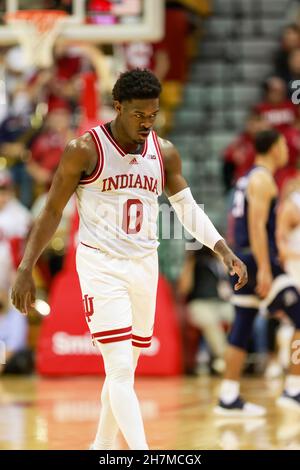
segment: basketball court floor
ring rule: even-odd
[[[244,397],[267,407],[268,415],[264,418],[239,419],[215,417],[212,412],[218,389],[219,379],[204,377],[196,378],[177,377],[173,378],[137,378],[136,387],[141,404],[150,449],[182,449],[226,449],[230,450],[245,449],[300,449],[300,415],[292,411],[278,409],[275,404],[275,399],[281,388],[281,381],[272,382],[261,379],[246,378],[243,383]],[[37,377],[23,378],[2,378],[0,380],[0,449],[86,450],[94,436],[98,419],[100,388],[104,378],[86,377],[51,379]],[[120,449],[127,448],[121,436],[119,442]]]

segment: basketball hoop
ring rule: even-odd
[[[66,12],[59,10],[18,10],[11,13],[6,13],[5,18],[6,22],[13,27],[23,48],[27,65],[34,65],[38,67],[46,68],[52,65],[53,61],[52,50],[55,41],[62,29],[63,25],[69,22],[70,17]]]

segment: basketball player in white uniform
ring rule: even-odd
[[[26,314],[35,300],[35,290],[32,275],[33,266],[56,230],[64,208],[72,193],[76,192],[80,217],[79,242],[77,253],[77,269],[80,281],[87,322],[95,344],[99,346],[104,361],[106,377],[102,392],[102,409],[96,437],[92,449],[114,449],[116,433],[121,430],[130,449],[148,449],[138,402],[134,389],[134,373],[141,348],[150,347],[153,330],[158,273],[156,223],[158,211],[157,197],[165,190],[179,218],[194,237],[218,253],[230,272],[239,276],[236,289],[242,287],[247,281],[247,272],[244,264],[233,254],[208,218],[195,202],[181,171],[180,157],[176,149],[171,143],[158,138],[152,129],[159,109],[160,82],[150,71],[137,69],[121,75],[113,89],[114,106],[118,116],[110,123],[92,129],[81,137],[70,142],[64,153],[50,189],[46,206],[33,227],[12,293],[12,301],[19,310]]]
[[[300,181],[297,177],[294,184],[295,187],[289,195],[284,200],[281,204],[278,216],[278,221],[277,236],[280,255],[286,271],[291,275],[299,290],[300,290]]]

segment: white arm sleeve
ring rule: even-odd
[[[190,188],[186,188],[168,198],[175,211],[179,220],[189,233],[194,236],[196,240],[213,250],[217,242],[223,238],[218,232],[208,217],[204,212],[197,204],[192,195]]]

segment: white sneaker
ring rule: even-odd
[[[255,417],[264,416],[266,413],[266,409],[263,407],[252,403],[246,402],[239,396],[235,401],[229,404],[225,404],[222,400],[220,400],[218,406],[214,408],[214,414],[221,416],[249,417]]]
[[[296,410],[300,412],[300,392],[298,395],[294,396],[289,395],[285,390],[282,395],[276,400],[276,404],[279,406],[284,408],[288,408],[292,410]]]
[[[272,361],[267,367],[264,374],[265,378],[270,379],[272,379],[271,380],[282,376],[283,374],[283,369],[279,362],[275,361]]]
[[[107,447],[106,445],[105,450],[116,450],[120,448],[119,445],[119,443],[117,439],[116,442],[115,442],[113,447],[110,447],[107,443]],[[95,442],[94,441],[91,445],[90,443],[89,450],[104,450],[104,448],[102,449],[97,448],[97,446]]]

